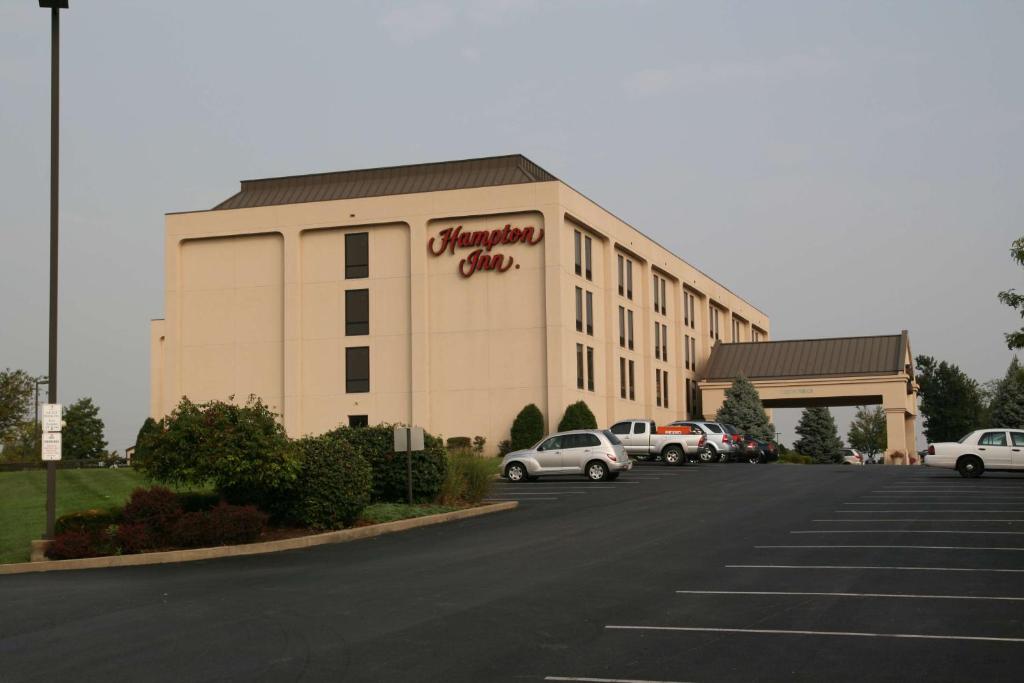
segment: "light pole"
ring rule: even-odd
[[[60,10],[68,8],[68,0],[39,0],[39,6],[51,11],[51,122],[50,187],[50,271],[49,300],[48,403],[57,403],[58,261],[58,244],[59,240],[58,223],[59,172],[59,37]],[[47,461],[46,539],[54,538],[56,485],[56,462]]]

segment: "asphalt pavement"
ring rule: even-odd
[[[674,468],[647,463],[611,483],[593,484],[572,477],[496,486],[492,498],[521,500],[518,510],[351,543],[276,554],[180,564],[0,577],[0,681],[342,681],[1019,681],[1024,663],[1024,476],[992,474],[968,481],[949,471],[914,467],[715,464]]]

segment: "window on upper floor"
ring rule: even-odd
[[[345,279],[368,278],[368,233],[347,233],[345,237]]]

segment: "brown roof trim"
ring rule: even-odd
[[[903,360],[909,339],[905,332],[898,335],[887,335],[731,343],[718,342],[714,346],[706,366],[704,380],[711,381],[730,379],[742,375],[752,379],[770,379],[880,375],[893,375],[905,371]]]

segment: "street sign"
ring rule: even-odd
[[[42,407],[42,432],[62,432],[62,408],[61,404],[44,404]]]
[[[42,461],[57,461],[61,460],[62,450],[62,436],[60,432],[44,432],[42,435]]]
[[[394,453],[403,452],[408,450],[415,451],[424,451],[424,431],[422,427],[410,427],[396,426],[394,429]],[[407,443],[407,434],[411,434],[409,441],[412,443]]]

